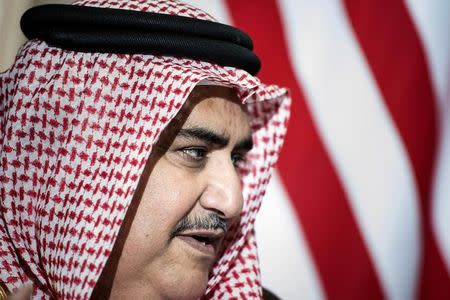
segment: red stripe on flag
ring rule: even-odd
[[[292,114],[287,137],[278,166],[279,171],[300,221],[326,294],[328,299],[382,299],[383,294],[366,247],[338,177],[319,136],[302,93],[300,86],[296,81],[288,56],[287,46],[277,3],[273,0],[258,1],[257,5],[251,1],[235,1],[227,0],[227,4],[234,24],[250,34],[255,44],[255,52],[262,58],[263,66],[259,77],[264,81],[289,87],[293,98]]]
[[[450,278],[446,271],[445,266],[434,239],[431,227],[431,193],[433,164],[435,160],[437,137],[436,101],[431,85],[430,77],[426,62],[424,51],[414,26],[403,1],[395,0],[352,1],[346,0],[345,5],[354,30],[392,117],[399,131],[406,148],[413,167],[420,194],[424,241],[424,256],[421,275],[420,299],[450,299]]]

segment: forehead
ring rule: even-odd
[[[187,119],[183,127],[206,127],[224,133],[235,132],[242,132],[242,134],[249,134],[250,129],[249,120],[245,105],[242,104],[235,91],[231,88],[219,86],[197,86],[190,95],[187,101],[186,105],[191,107],[192,110]]]

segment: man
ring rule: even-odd
[[[22,285],[32,283],[34,298],[103,298],[193,299],[200,298],[258,298],[262,296],[253,223],[285,134],[290,99],[285,89],[261,84],[258,79],[249,74],[257,72],[250,47],[240,33],[230,42],[227,28],[219,28],[209,36],[216,23],[203,27],[192,18],[213,21],[209,15],[188,5],[171,1],[79,1],[76,5],[122,9],[118,10],[86,10],[82,7],[44,9],[23,19],[22,26],[26,34],[33,39],[22,48],[12,68],[0,76],[1,96],[0,100],[1,150],[0,192],[2,204],[0,223],[1,254],[0,281],[8,290],[15,291]],[[158,26],[168,17],[168,27],[155,29],[154,37],[147,39],[148,31],[136,32],[156,20],[151,26]],[[177,22],[182,25],[176,30],[194,28],[193,32],[165,33]],[[167,15],[185,16],[190,20],[173,18]],[[131,14],[128,10],[139,10],[147,13]],[[148,11],[165,15],[149,15]]]

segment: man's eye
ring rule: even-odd
[[[188,159],[195,162],[204,160],[205,158],[207,153],[206,149],[202,148],[184,148],[180,150],[183,156]]]
[[[232,162],[235,167],[239,167],[245,159],[244,155],[240,153],[233,153],[231,157]]]

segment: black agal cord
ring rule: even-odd
[[[50,45],[64,49],[85,52],[96,52],[130,54],[142,54],[165,55],[201,60],[226,66],[241,68],[254,75],[260,70],[260,60],[252,51],[253,45],[249,36],[239,29],[219,23],[180,16],[128,10],[82,6],[50,4],[34,7],[26,11],[21,19],[21,29],[29,39],[37,38],[45,41]]]

